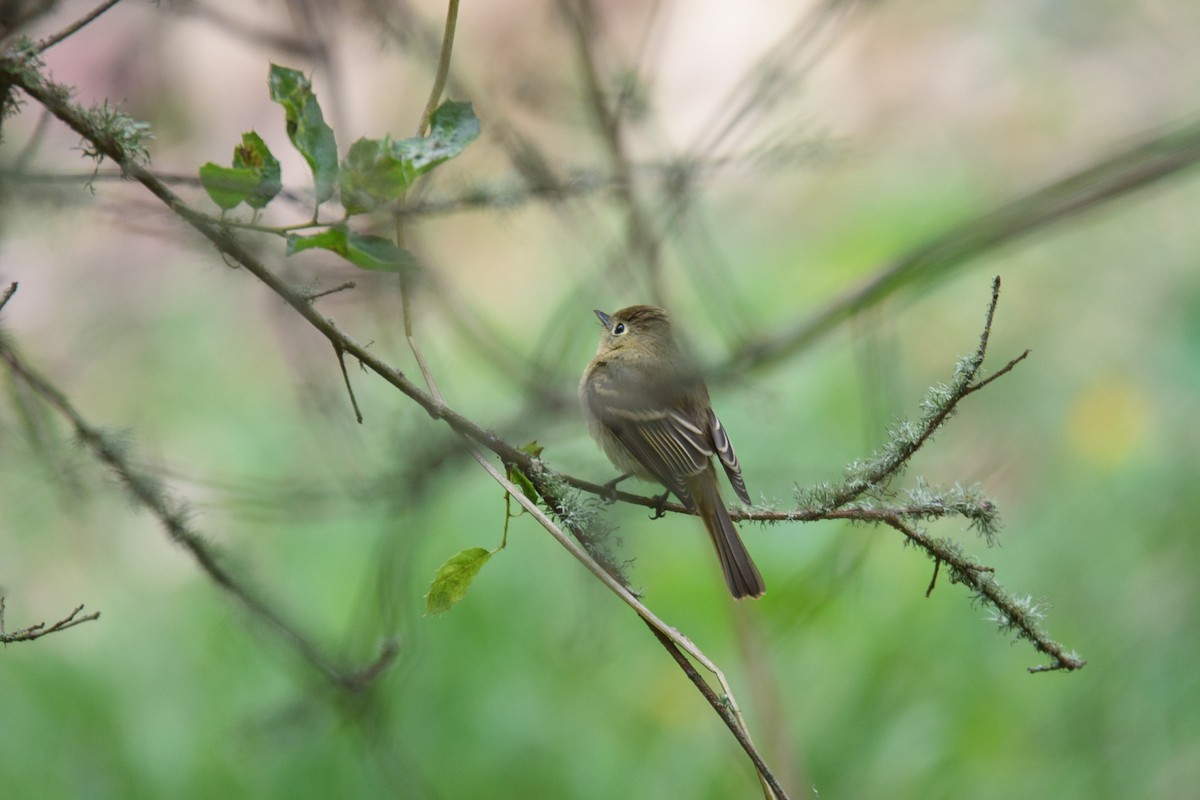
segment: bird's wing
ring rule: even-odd
[[[708,430],[712,445],[725,470],[727,477],[740,500],[747,505],[751,505],[751,501],[741,473],[740,464],[732,445],[731,441],[713,410],[709,407],[706,411]]]
[[[694,501],[687,489],[685,479],[706,469],[714,452],[712,442],[706,430],[689,419],[679,398],[639,378],[633,371],[609,362],[593,371],[585,396],[591,410],[648,473],[674,493],[687,508],[694,508]]]

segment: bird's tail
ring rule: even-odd
[[[708,471],[698,476],[689,486],[701,517],[716,549],[728,587],[734,598],[758,597],[765,593],[765,584],[738,533],[725,507],[717,486],[715,471],[710,465]]]

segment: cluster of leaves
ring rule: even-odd
[[[464,151],[481,130],[470,104],[446,101],[431,115],[429,135],[398,140],[386,136],[380,139],[359,138],[339,163],[335,136],[325,119],[309,80],[301,71],[272,64],[267,77],[271,100],[284,107],[288,138],[312,171],[316,211],[337,194],[346,213],[343,219],[310,236],[287,232],[287,255],[316,247],[336,253],[363,269],[399,272],[415,265],[412,255],[384,237],[356,233],[345,224],[351,216],[366,213],[401,200],[417,178]],[[253,131],[243,134],[241,143],[235,147],[230,167],[208,162],[199,169],[202,186],[224,213],[244,203],[257,213],[274,199],[282,189],[280,164],[259,135]]]

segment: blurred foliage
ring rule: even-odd
[[[959,538],[1014,593],[1048,605],[1048,631],[1089,660],[1081,673],[1028,676],[1037,654],[1002,637],[962,590],[945,581],[926,599],[931,565],[889,530],[841,525],[741,527],[769,588],[761,602],[732,606],[694,519],[618,505],[603,509],[650,605],[725,667],[757,743],[794,797],[1177,798],[1200,784],[1199,538],[1200,271],[1200,185],[1192,172],[1002,246],[987,241],[974,255],[748,373],[730,359],[771,332],[799,332],[870,278],[970,219],[1117,154],[1200,107],[1200,12],[1193,2],[967,4],[948,1],[913,7],[829,2],[797,24],[787,4],[596,7],[585,29],[599,84],[581,78],[579,37],[540,3],[464,8],[448,96],[472,103],[484,130],[478,142],[413,190],[406,202],[450,210],[406,219],[406,246],[417,256],[413,325],[448,403],[513,442],[540,441],[548,463],[601,482],[612,477],[573,409],[574,385],[595,344],[591,309],[661,301],[687,321],[695,348],[729,377],[714,384],[714,404],[736,443],[752,496],[787,506],[795,486],[830,480],[880,445],[891,418],[918,415],[920,398],[976,346],[989,276],[1005,277],[991,345],[996,365],[1032,347],[1015,372],[970,398],[909,471],[944,484],[982,482],[1001,510],[998,548],[936,521],[932,532]],[[44,122],[28,100],[3,126],[0,283],[22,285],[0,316],[4,335],[179,499],[228,565],[345,664],[366,665],[394,638],[397,660],[363,691],[337,689],[213,585],[7,372],[0,385],[0,579],[9,629],[59,618],[81,601],[101,619],[0,652],[0,793],[8,797],[751,797],[758,788],[744,754],[643,627],[524,515],[508,522],[508,540],[449,614],[425,616],[424,597],[439,566],[458,551],[496,544],[507,522],[503,493],[460,453],[446,430],[385,385],[348,365],[366,424],[356,425],[329,345],[241,270],[232,270],[136,188],[93,174],[74,133]],[[314,207],[298,178],[308,170],[262,91],[267,61],[303,64],[338,135],[417,127],[445,9],[367,2],[323,5],[121,4],[43,56],[84,105],[114,103],[153,126],[152,164],[206,203],[194,172],[253,126],[286,178],[266,223],[290,223]],[[270,263],[293,284],[315,293],[354,279],[356,288],[318,299],[320,310],[408,372],[418,374],[404,341],[396,276],[363,272],[330,253],[306,252]],[[614,142],[588,108],[596,96],[628,105],[624,138]],[[624,152],[644,225],[632,225],[611,160]],[[29,29],[34,40],[70,22],[66,7]],[[488,205],[488,187],[512,190],[513,203]]]

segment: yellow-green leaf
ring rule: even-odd
[[[426,613],[435,615],[446,612],[464,597],[467,590],[483,566],[492,557],[492,552],[482,547],[472,547],[464,550],[453,556],[440,567],[435,575],[426,598]]]

